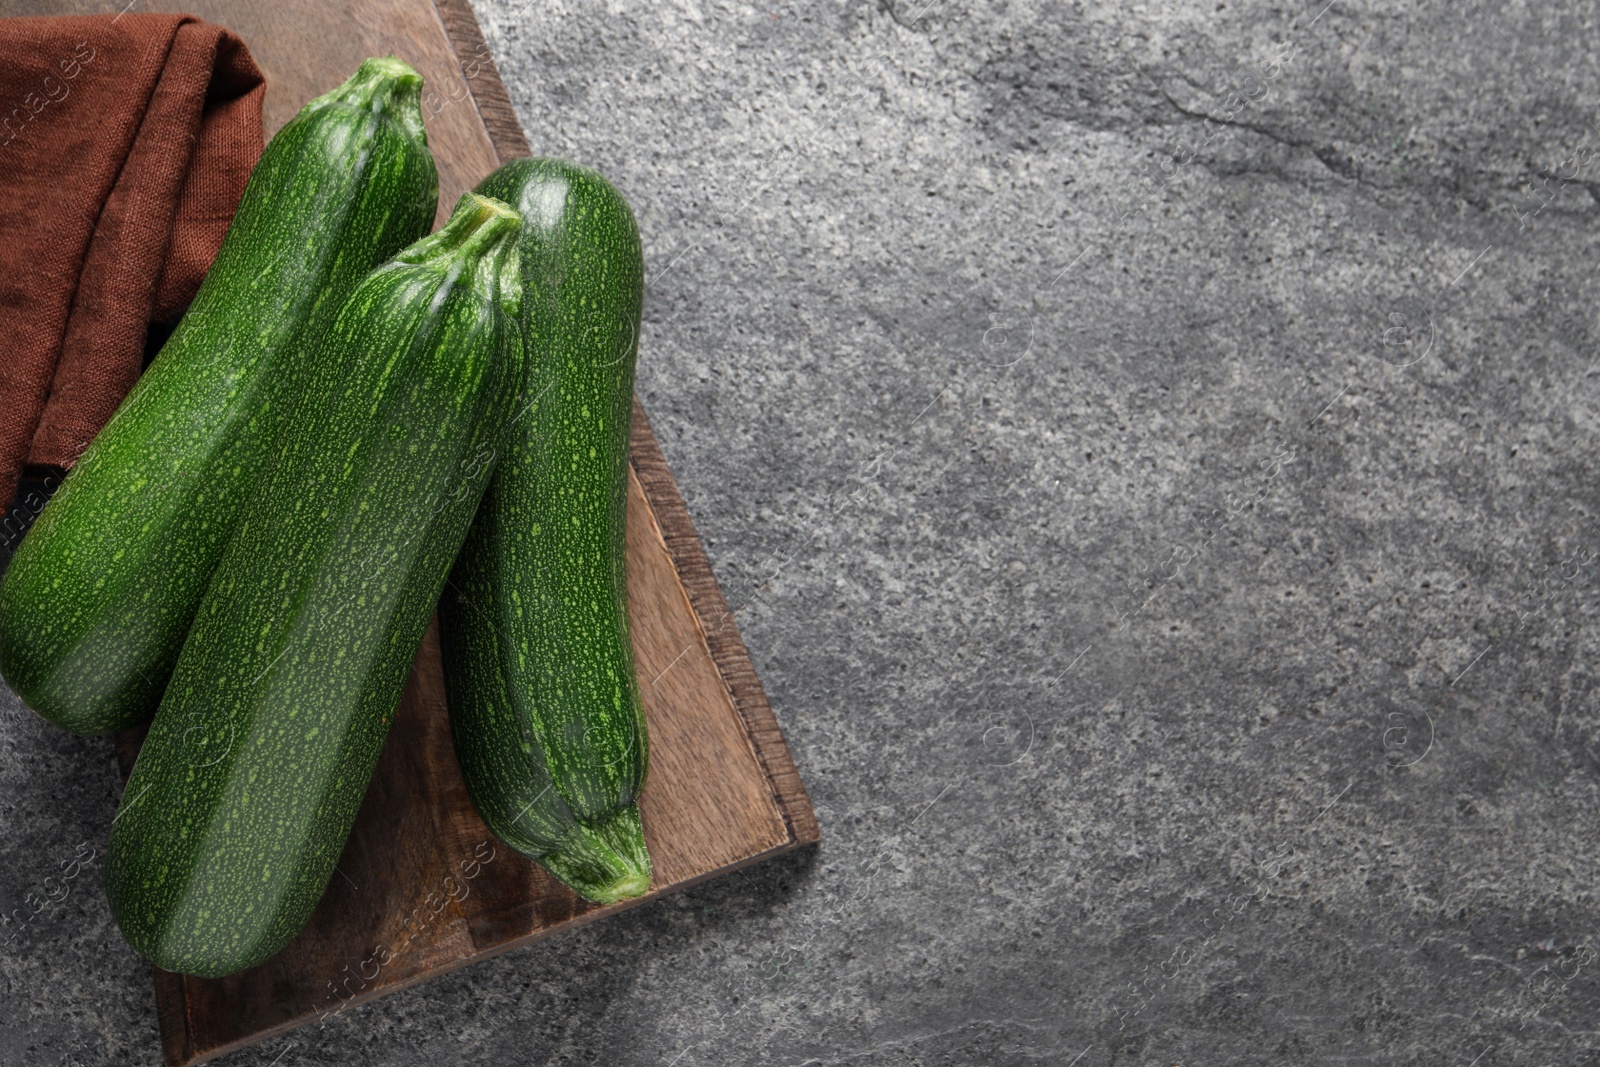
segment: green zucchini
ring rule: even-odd
[[[254,965],[279,951],[304,924],[327,885],[366,790],[417,648],[485,486],[522,379],[515,244],[521,218],[502,203],[467,193],[446,225],[371,273],[343,305],[321,347],[261,491],[250,504],[217,569],[130,777],[110,838],[106,881],[112,910],[130,944],[166,970],[215,978]]]
[[[419,74],[398,59],[368,59],[349,81],[305,106],[271,141],[254,170],[219,254],[184,319],[23,540],[0,587],[0,673],[31,709],[79,734],[115,731],[144,722],[159,701],[191,620],[244,505],[256,488],[278,426],[310,368],[308,355],[341,302],[366,273],[429,231],[436,210],[438,178],[422,126]]]
[[[637,804],[648,766],[648,745],[627,623],[625,540],[629,429],[643,273],[640,238],[629,205],[602,176],[559,160],[533,159],[509,162],[480,183],[478,192],[507,201],[524,214],[520,251],[528,381],[496,472],[454,572],[440,614],[448,704],[454,744],[470,795],[490,830],[588,898],[604,903],[639,895],[649,887],[650,869]]]

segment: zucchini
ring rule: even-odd
[[[500,462],[441,604],[440,619],[448,702],[454,745],[470,795],[490,830],[586,897],[604,903],[639,895],[649,887],[650,869],[637,804],[648,766],[648,746],[628,628],[625,565],[628,440],[643,273],[640,238],[629,205],[602,176],[559,160],[529,159],[508,163],[484,180],[477,189],[522,210],[521,265],[528,382]]]
[[[216,571],[129,780],[109,841],[107,883],[110,906],[129,943],[166,970],[215,978],[257,964],[281,949],[302,927],[327,885],[364,795],[418,646],[481,496],[522,379],[515,244],[521,219],[502,203],[467,193],[445,226],[371,273],[343,304],[320,350],[260,493],[252,500]]]
[[[66,479],[21,544],[0,587],[0,675],[42,717],[77,733],[102,733],[134,726],[148,718],[163,691],[191,620],[243,507],[257,486],[276,431],[310,369],[307,355],[341,302],[368,271],[429,231],[436,210],[437,175],[422,126],[419,74],[398,59],[368,59],[347,83],[310,103],[273,138],[253,171],[230,229],[192,305],[161,352]]]

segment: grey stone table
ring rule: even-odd
[[[1115,3],[592,4],[483,3],[478,12],[534,148],[601,167],[634,202],[649,247],[640,391],[817,804],[821,846],[462,972],[224,1060],[231,1064],[949,1065],[1580,1064],[1600,1059],[1600,719],[1597,657],[1600,152],[1596,4]],[[1,949],[0,1060],[22,1064],[155,1063],[158,1045],[146,967],[118,938],[91,861],[68,897]],[[83,842],[102,848],[119,786],[109,743],[56,733],[9,701],[0,717],[0,908],[11,909]]]

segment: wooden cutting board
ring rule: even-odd
[[[308,1023],[327,1021],[361,1002],[817,840],[819,830],[803,785],[644,413],[635,403],[632,429],[627,561],[634,645],[651,742],[651,767],[641,806],[655,876],[648,896],[609,908],[590,905],[490,835],[470,803],[451,747],[436,633],[431,628],[416,660],[380,763],[333,881],[304,932],[280,954],[260,967],[217,981],[152,970],[166,1063],[191,1065]],[[369,55],[394,54],[415,66],[425,77],[424,116],[440,175],[441,220],[456,200],[503,160],[531,154],[467,0],[365,0],[343,5],[313,0],[200,0],[185,4],[134,2],[127,10],[183,10],[229,27],[244,39],[268,80],[266,119],[269,136],[311,98],[340,84]],[[127,0],[0,0],[4,15],[117,13]],[[141,737],[128,734],[117,742],[126,775]]]

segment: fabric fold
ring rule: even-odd
[[[0,103],[14,101],[9,117],[0,117],[0,334],[10,349],[0,353],[0,503],[10,500],[23,463],[70,467],[121,402],[142,369],[148,324],[174,320],[190,302],[220,244],[264,143],[261,114],[264,81],[243,43],[226,29],[189,16],[133,13],[117,16],[8,19],[0,23]]]

